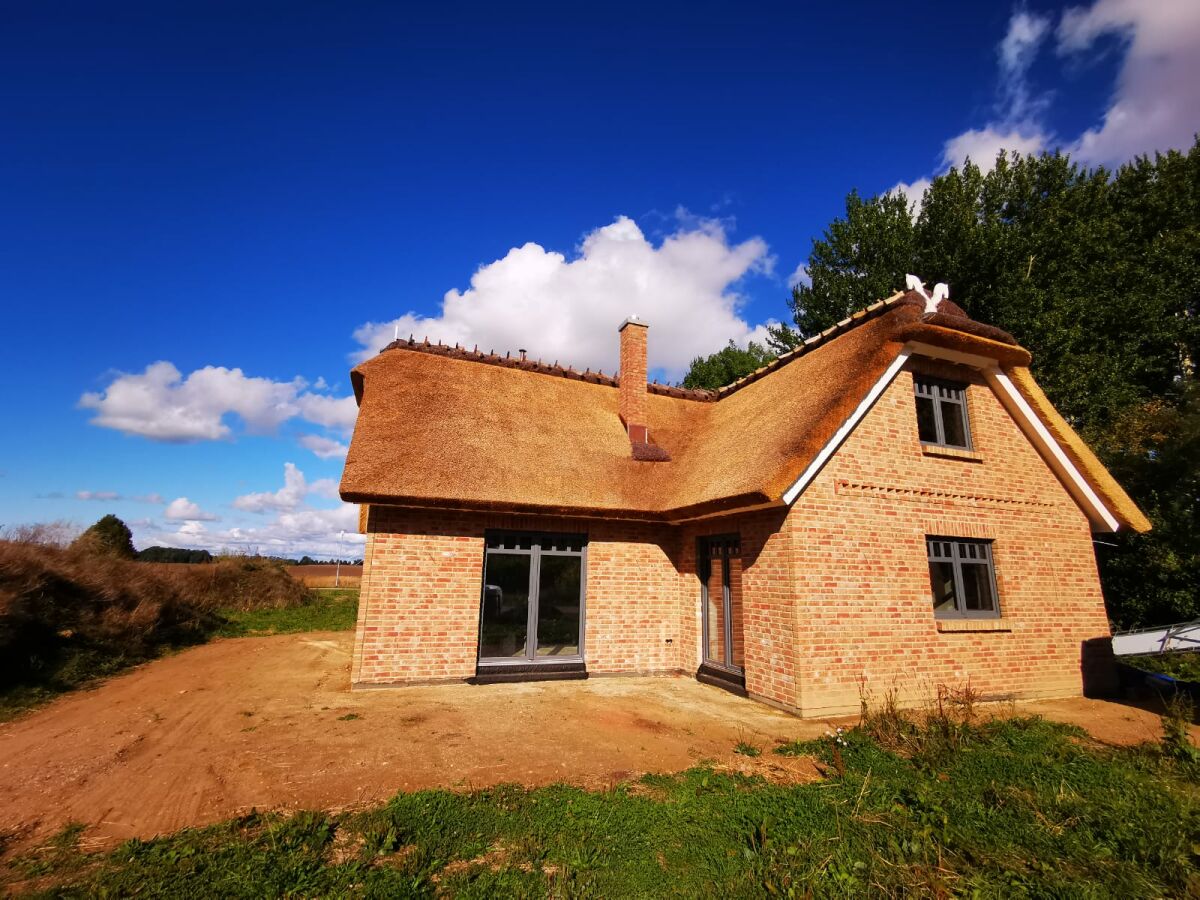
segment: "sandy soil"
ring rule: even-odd
[[[588,681],[485,686],[448,685],[354,692],[349,691],[350,633],[318,633],[218,641],[147,665],[89,691],[69,695],[32,714],[0,726],[0,828],[33,839],[75,820],[89,825],[88,835],[105,843],[221,820],[253,808],[343,808],[383,800],[397,791],[437,786],[470,788],[515,781],[533,785],[562,781],[600,788],[638,773],[678,771],[705,759],[745,768],[749,761],[731,752],[740,739],[762,746],[823,733],[825,728],[684,678],[596,678]],[[769,756],[757,766],[776,762],[783,773],[796,764]],[[811,777],[810,763],[793,777]]]
[[[397,791],[435,786],[470,788],[514,781],[532,785],[563,781],[602,788],[640,773],[678,771],[703,760],[792,782],[816,778],[811,762],[766,755],[752,760],[731,751],[742,740],[768,749],[778,742],[818,736],[829,730],[830,721],[801,720],[685,678],[596,678],[588,681],[485,686],[450,685],[349,692],[350,633],[321,633],[218,641],[142,667],[90,691],[68,695],[45,708],[0,727],[0,828],[25,844],[76,820],[88,824],[89,843],[103,845],[225,819],[250,809],[299,808],[342,809],[384,800]],[[1157,737],[1160,727],[1153,713],[1119,704],[1075,699],[1019,704],[1016,709],[1082,725],[1100,740],[1127,744]]]

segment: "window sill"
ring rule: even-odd
[[[992,619],[935,619],[936,630],[941,633],[970,632],[1012,632],[1011,621],[1003,618],[996,618]]]
[[[921,444],[922,454],[926,456],[955,459],[973,462],[983,462],[984,457],[979,451],[926,444]]]

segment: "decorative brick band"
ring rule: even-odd
[[[986,504],[1005,507],[1057,508],[1058,504],[1054,503],[1016,498],[963,493],[924,488],[912,488],[870,484],[841,479],[836,482],[837,493],[855,492],[919,502],[931,499]]]

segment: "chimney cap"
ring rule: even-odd
[[[627,325],[637,325],[648,329],[648,323],[640,320],[636,314],[632,314],[622,322],[618,329],[618,332],[622,331]]]

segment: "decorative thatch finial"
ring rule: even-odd
[[[932,297],[928,294],[922,281],[914,275],[908,274],[906,278],[906,288],[917,293],[925,300],[925,314],[936,313],[940,304],[943,299],[948,299],[949,295],[948,285],[944,283],[939,283],[935,285]]]
[[[941,305],[942,300],[948,300],[950,295],[950,289],[947,283],[939,282],[934,286],[934,295],[930,296],[925,290],[925,283],[915,275],[904,275],[905,287],[918,293],[925,302],[925,312],[926,316],[937,311],[937,307]]]

